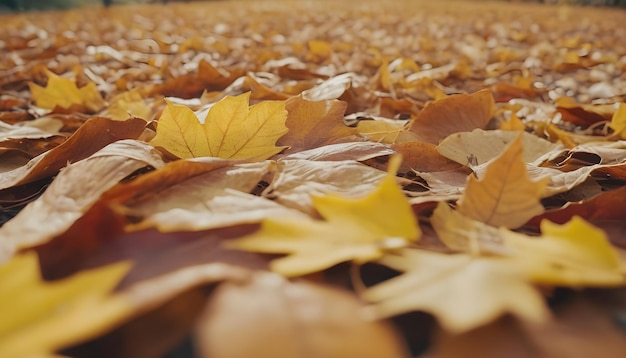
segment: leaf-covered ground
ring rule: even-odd
[[[123,6],[1,16],[0,44],[0,357],[413,357],[618,357],[626,355],[626,296],[625,285],[626,211],[626,14],[624,10],[502,3],[391,1],[225,1]]]

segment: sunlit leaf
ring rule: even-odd
[[[364,262],[379,258],[386,249],[402,247],[419,238],[421,233],[409,204],[401,190],[395,182],[395,171],[399,164],[396,157],[395,163],[390,167],[390,171],[375,190],[363,198],[351,199],[332,195],[313,197],[313,205],[324,220],[265,219],[262,223],[261,229],[253,235],[235,241],[231,246],[240,249],[259,252],[289,254],[289,256],[274,260],[271,265],[272,270],[288,276],[300,275],[324,269],[344,261],[352,260]]]
[[[82,105],[89,111],[93,113],[97,112],[104,107],[105,103],[97,89],[95,83],[91,82],[84,87],[78,88],[75,82],[69,79],[58,76],[51,71],[47,71],[48,82],[45,88],[33,83],[29,83],[29,85],[33,98],[38,106],[47,109],[54,109],[56,106],[67,109],[73,105]]]
[[[169,103],[160,118],[156,137],[150,142],[153,146],[162,147],[171,153],[181,158],[186,158],[210,156],[228,159],[240,159],[261,160],[269,158],[285,148],[273,145],[277,139],[287,132],[285,125],[286,116],[285,103],[280,101],[267,101],[248,107],[250,93],[234,97],[227,97],[214,105],[209,111],[203,125],[189,108]]]

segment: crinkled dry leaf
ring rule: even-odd
[[[280,101],[265,101],[249,107],[250,92],[236,97],[226,97],[211,107],[202,125],[190,108],[169,103],[160,118],[156,136],[150,143],[154,146],[163,148],[180,158],[186,158],[212,156],[227,159],[239,159],[264,160],[280,152],[285,147],[275,147],[274,142],[288,131],[284,124],[286,119],[285,103]]]
[[[489,162],[483,176],[479,180],[470,174],[466,190],[458,204],[460,212],[470,218],[495,226],[504,226],[510,228],[515,228],[521,226],[533,217],[542,213],[544,209],[540,199],[548,181],[547,177],[535,182],[529,180],[523,156],[522,139],[519,135],[501,155]]]
[[[305,356],[335,358],[355,357],[390,358],[408,357],[408,353],[391,326],[386,321],[370,321],[363,315],[362,306],[354,296],[339,289],[305,282],[291,282],[275,274],[259,272],[246,281],[223,283],[215,291],[199,321],[195,337],[202,357],[227,358],[265,357],[288,358]]]
[[[621,102],[618,108],[613,115],[610,122],[609,127],[614,131],[616,136],[622,140],[626,140],[626,104]]]
[[[256,252],[277,253],[285,253],[290,255],[271,262],[272,270],[288,276],[295,276],[322,270],[342,262],[352,260],[359,262],[366,262],[379,258],[387,249],[405,246],[410,242],[419,239],[421,233],[410,206],[401,189],[396,185],[394,173],[399,164],[397,156],[394,164],[390,164],[390,172],[373,191],[363,198],[353,199],[332,195],[313,197],[313,205],[324,220],[267,219],[262,222],[261,229],[254,234],[229,243],[230,247]]]

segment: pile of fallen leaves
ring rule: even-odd
[[[623,10],[519,5],[405,1],[391,2],[272,2],[267,1],[148,5],[2,16],[0,32],[0,357],[161,357],[165,356],[248,357],[617,357],[626,354],[626,294],[625,285],[626,211],[626,32]]]

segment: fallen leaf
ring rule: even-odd
[[[130,140],[125,140],[111,144],[87,158],[69,165],[59,173],[41,197],[29,204],[14,218],[0,228],[0,240],[11,244],[14,249],[21,249],[44,243],[51,238],[66,230],[77,219],[107,190],[129,175],[139,169],[149,166],[157,168],[164,164],[159,154],[153,147],[141,142]],[[33,225],[33,222],[46,223],[46,225]],[[0,263],[7,258],[0,254]]]
[[[131,117],[141,118],[145,120],[150,120],[150,109],[144,100],[139,90],[133,90],[127,91],[117,95],[111,99],[110,104],[107,110],[109,116],[116,120],[124,120]]]
[[[483,176],[478,180],[473,175],[468,176],[467,188],[463,196],[458,203],[458,211],[470,218],[495,226],[504,226],[510,228],[515,228],[521,226],[533,217],[542,213],[544,208],[539,201],[548,181],[547,177],[534,182],[529,180],[523,156],[522,137],[519,135],[502,154],[491,161],[487,166]]]
[[[38,156],[29,161],[27,165],[5,173],[0,178],[0,189],[6,188],[31,182],[54,175],[69,162],[75,162],[88,157],[109,144],[122,139],[135,139],[143,132],[146,123],[143,119],[131,118],[125,121],[115,121],[102,117],[93,117],[87,121],[69,138],[63,143],[53,149]]]
[[[29,83],[29,87],[34,100],[39,107],[49,109],[53,109],[56,107],[67,109],[75,105],[84,106],[90,113],[96,113],[104,107],[105,103],[97,89],[95,83],[91,82],[84,87],[78,88],[74,81],[58,76],[52,72],[47,70],[48,82],[45,88],[33,83]]]
[[[16,256],[9,262],[0,267],[0,313],[3,318],[0,322],[0,355],[7,357],[20,357],[43,356],[59,349],[103,334],[131,314],[132,305],[123,297],[109,294],[129,269],[129,264],[124,262],[92,270],[82,272],[67,279],[56,282],[43,282],[39,276],[36,254],[28,253]]]
[[[398,158],[390,166],[390,170],[375,190],[363,198],[353,199],[332,195],[313,197],[313,205],[324,220],[267,219],[262,222],[260,230],[254,234],[229,243],[229,247],[250,251],[272,253],[286,253],[291,255],[271,261],[272,270],[287,276],[296,276],[321,270],[342,262],[352,260],[359,262],[366,262],[379,258],[387,248],[398,248],[418,239],[421,233],[409,204],[402,191],[395,182],[395,171],[400,164]]]
[[[499,258],[474,256],[465,254],[456,254],[452,255],[405,248],[397,255],[389,254],[380,259],[379,263],[404,273],[367,289],[362,295],[364,299],[373,303],[372,312],[381,317],[387,317],[410,311],[418,310],[433,314],[444,330],[457,334],[468,331],[491,322],[508,313],[532,322],[541,322],[549,316],[541,295],[512,265]]]
[[[437,147],[431,144],[420,142],[404,142],[391,145],[391,148],[395,150],[402,155],[403,162],[400,170],[405,172],[409,170],[412,170],[420,172],[437,172],[458,170],[462,165],[453,161],[440,154]]]
[[[261,357],[289,358],[307,355],[314,357],[342,358],[347,357],[386,357],[393,358],[408,357],[408,353],[393,328],[386,321],[370,321],[363,315],[362,306],[356,298],[347,292],[334,288],[302,281],[291,282],[280,276],[271,273],[257,272],[248,281],[223,283],[217,289],[199,320],[195,339],[202,357],[228,358]],[[364,340],[370,343],[363,344]]]
[[[545,220],[541,222],[541,238],[535,239],[510,232],[506,234],[505,244],[518,252],[517,256],[523,266],[526,273],[533,282],[574,287],[597,286],[603,287],[620,286],[625,282],[623,272],[624,265],[617,252],[611,245],[603,231],[595,227],[579,217],[575,216],[568,223],[561,225],[555,224]]]
[[[515,131],[493,130],[488,130],[476,129],[470,132],[463,132],[452,134],[441,141],[437,147],[437,151],[445,157],[458,163],[465,165],[468,163],[468,157],[476,158],[476,162],[472,165],[480,165],[496,157],[506,149],[506,147],[518,137],[521,133]],[[523,158],[524,162],[529,163],[542,164],[537,162],[542,160],[547,153],[559,151],[563,149],[562,145],[553,143],[526,132],[521,132],[522,142]]]
[[[452,95],[448,97],[428,103],[415,119],[409,122],[408,126],[408,130],[415,133],[420,141],[436,145],[442,140],[453,133],[469,131],[479,128],[485,128],[495,112],[495,103],[492,95],[490,91],[486,89],[470,94]]]
[[[284,125],[286,114],[284,102],[274,101],[267,101],[248,107],[250,93],[234,97],[226,97],[211,108],[202,125],[194,114],[188,107],[174,105],[169,102],[160,119],[156,136],[150,143],[156,147],[162,147],[180,158],[187,158],[209,156],[230,159],[264,160],[280,152],[284,147],[275,147],[274,142],[288,131]]]
[[[300,96],[287,99],[285,107],[288,113],[285,125],[289,130],[285,135],[278,139],[277,145],[289,147],[284,153],[293,153],[315,148],[332,143],[342,138],[352,136],[356,134],[355,130],[346,126],[343,121],[343,117],[346,107],[346,103],[336,100],[309,101]]]
[[[618,108],[613,115],[610,122],[609,126],[614,132],[617,137],[623,140],[626,140],[626,104],[621,102]]]
[[[290,154],[280,158],[280,160],[290,160],[294,159],[301,160],[324,161],[339,161],[350,160],[363,161],[382,156],[397,154],[389,145],[371,142],[348,142],[346,143],[341,143],[328,145],[312,149]]]

